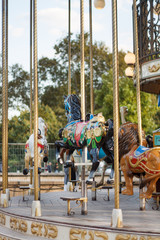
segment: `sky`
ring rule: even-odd
[[[54,56],[53,46],[61,39],[67,35],[68,31],[68,0],[37,0],[37,10],[38,15],[37,19],[38,43],[38,58],[45,57],[53,58]],[[29,71],[30,51],[30,0],[8,0],[9,4],[9,66],[18,62],[25,70]],[[118,46],[119,50],[129,51],[133,51],[132,16],[132,0],[117,0],[118,10]],[[93,11],[92,15],[93,21],[93,41],[103,41],[112,53],[112,15],[111,0],[105,0],[106,4],[104,9],[100,10],[95,9],[92,1],[92,7]],[[74,35],[80,33],[80,0],[71,0],[71,31]],[[89,0],[84,0],[84,30],[89,32]],[[2,50],[2,40],[0,37],[0,53]],[[0,23],[0,33],[2,28]],[[0,10],[0,19],[2,19],[1,14]],[[2,1],[1,0],[0,7],[1,8]]]

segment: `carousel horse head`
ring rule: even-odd
[[[140,198],[151,198],[152,194],[155,189],[157,180],[159,179],[160,175],[160,148],[146,148],[146,140],[144,136],[144,132],[143,131],[142,137],[143,141],[142,142],[143,146],[139,146],[138,129],[138,128],[137,124],[129,123],[127,123],[122,125],[120,129],[119,134],[120,163],[121,169],[123,172],[126,184],[126,189],[122,190],[122,194],[131,195],[133,195],[133,176],[138,176],[138,177],[142,174],[144,177],[142,181],[140,186],[141,188],[145,186],[147,183],[147,191],[140,194]]]
[[[40,117],[38,119],[38,140],[37,144],[38,150],[38,168],[39,174],[41,171],[41,161],[46,162],[48,161],[48,157],[49,147],[46,138],[47,130],[47,126],[44,120]],[[23,173],[24,175],[28,174],[29,170],[29,163],[30,165],[33,160],[34,162],[34,134],[33,134],[28,138],[30,139],[26,142],[25,149],[25,170],[24,168]]]
[[[66,114],[68,122],[69,124],[71,121],[80,120],[81,118],[81,110],[80,101],[76,94],[70,94],[72,95],[64,96],[64,102]]]
[[[44,118],[39,117],[38,120],[38,135],[44,138],[47,134],[48,127],[47,126],[44,120],[42,119]]]

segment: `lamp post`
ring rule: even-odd
[[[105,6],[105,0],[94,0],[94,7],[97,9],[103,9]]]
[[[125,75],[128,77],[133,78],[134,74],[134,70],[135,60],[135,54],[134,54],[130,52],[129,52],[125,55],[124,59],[125,63],[129,66],[125,69]]]

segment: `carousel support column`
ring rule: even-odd
[[[114,131],[114,161],[115,181],[115,209],[113,209],[112,213],[112,217],[111,226],[113,227],[117,227],[119,228],[123,226],[122,211],[119,207],[119,151],[118,140],[119,120],[119,99],[118,88],[119,82],[118,55],[118,45],[117,26],[117,0],[112,0],[112,35],[113,55],[113,111]]]
[[[34,67],[34,200],[32,203],[32,217],[42,216],[41,215],[41,207],[40,202],[38,199],[38,194],[39,190],[38,183],[38,149],[37,145],[38,141],[38,135],[37,137],[38,131],[38,85],[37,66],[37,0],[34,0],[33,3],[33,16],[34,22],[33,20],[34,26]]]
[[[133,0],[134,19],[134,35],[135,53],[135,61],[136,79],[136,84],[137,102],[137,106],[138,124],[138,130],[139,140],[139,144],[142,145],[142,131],[141,114],[141,108],[140,91],[140,83],[139,66],[139,58],[138,41],[138,34],[137,17],[137,13],[136,0]],[[143,199],[140,199],[140,210],[144,210],[145,208],[145,198],[141,198]],[[143,189],[140,189],[140,193],[142,193],[144,191],[144,187]]]
[[[92,0],[89,0],[89,8],[90,24],[90,102],[91,114],[94,114],[94,99],[93,84],[93,55],[92,40]]]
[[[32,114],[33,112],[32,109],[33,111],[32,106],[32,14],[33,10],[32,8],[33,2],[34,1],[30,0],[30,136],[32,133],[32,117],[33,119]],[[33,184],[32,180],[33,176],[33,171],[31,168],[30,173],[30,187],[31,185],[33,189]],[[30,166],[32,169],[33,164],[32,163],[32,159],[30,162]],[[31,191],[32,193],[32,190]]]
[[[6,1],[4,0],[2,0],[2,163],[3,167],[2,176],[2,183],[3,191],[1,195],[0,201],[0,205],[3,207],[8,207],[8,201],[6,191],[7,185],[7,181],[6,162],[6,110],[5,106],[6,100],[6,69],[5,57],[6,43],[6,32],[5,34],[6,26]]]
[[[85,120],[85,84],[84,67],[84,0],[81,0],[80,2],[81,20],[80,18],[81,26],[81,117],[84,122]],[[86,198],[86,201],[85,201],[82,203],[81,214],[85,215],[87,214],[87,188],[85,180],[85,166],[83,166],[82,169],[81,176],[82,186],[82,190],[81,195]],[[87,147],[84,147],[82,153],[82,162],[85,163],[87,158]]]
[[[70,22],[71,17],[70,19],[71,13],[71,2],[72,1],[68,0],[68,95],[72,94],[71,93],[71,44],[70,31],[71,20]]]
[[[7,173],[6,178],[6,189],[7,199],[10,200],[10,192],[8,186],[8,0],[6,0],[6,88],[5,86],[6,90],[5,89],[6,93],[6,99],[5,103],[6,111],[6,175]]]

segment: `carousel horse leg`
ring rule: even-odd
[[[121,169],[123,172],[125,180],[126,186],[126,190],[125,188],[122,192],[122,194],[127,195],[133,195],[133,173],[132,175],[129,169],[128,164],[126,163],[127,161],[125,157],[124,158],[122,157],[120,162],[121,168]]]
[[[152,194],[156,187],[156,182],[158,181],[159,177],[158,177],[154,179],[150,181],[150,182],[147,188],[147,191],[141,194],[140,193],[140,198],[145,198],[150,199],[152,196]],[[147,176],[146,177],[147,179]]]
[[[91,155],[93,159],[92,161],[93,163],[92,162],[92,167],[90,173],[86,182],[88,184],[93,182],[93,179],[96,171],[99,165],[98,156],[98,148],[95,148],[90,150],[90,155]]]
[[[28,148],[27,151],[25,154],[25,167],[23,171],[23,174],[26,175],[28,174],[29,170],[29,163],[31,159],[31,156],[30,151]]]
[[[110,184],[114,183],[114,158],[112,153],[111,157],[112,155],[112,166],[110,175],[107,181],[108,184]]]
[[[104,161],[103,168],[102,167],[102,172],[100,181],[96,184],[96,187],[102,186],[104,184],[104,180],[105,172],[107,168],[108,165],[106,161]]]

